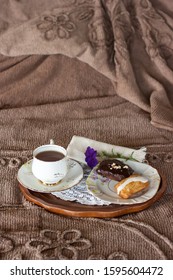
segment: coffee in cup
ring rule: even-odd
[[[65,177],[67,173],[68,169],[67,158],[67,154],[66,150],[62,147],[54,144],[51,142],[50,144],[41,146],[35,149],[33,153],[32,172],[35,177],[41,181],[46,184],[53,184],[57,183]]]
[[[35,157],[40,160],[48,162],[52,162],[60,160],[64,158],[64,154],[61,153],[55,150],[51,150],[49,151],[45,151],[38,153]]]

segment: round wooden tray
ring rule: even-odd
[[[83,217],[89,217],[108,218],[120,216],[124,215],[129,213],[138,212],[147,208],[162,197],[166,189],[166,178],[162,174],[161,181],[159,189],[155,196],[149,200],[143,203],[130,205],[123,205],[113,204],[106,206],[93,206],[85,205],[75,202],[66,201],[59,198],[51,194],[35,192],[28,189],[19,184],[20,189],[27,200],[36,204],[42,207],[51,212],[68,216]]]

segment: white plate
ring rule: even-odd
[[[102,200],[110,202],[114,204],[132,204],[141,203],[146,201],[152,198],[157,192],[159,188],[160,182],[160,177],[157,170],[149,165],[147,164],[128,160],[118,159],[121,161],[128,164],[135,172],[136,173],[140,174],[145,177],[149,180],[149,187],[145,193],[139,196],[134,198],[124,199],[118,196],[114,187],[118,182],[104,177],[96,173],[96,166],[91,172],[87,179],[86,183],[88,188],[89,193],[90,192],[96,197]]]
[[[68,189],[79,183],[80,181],[83,177],[83,169],[80,164],[75,161],[71,159],[68,159],[68,163],[69,169],[67,175],[58,183],[54,185],[45,185],[33,175],[31,167],[32,167],[32,160],[29,161],[22,165],[18,172],[17,178],[18,180],[24,187],[34,191],[48,193],[54,192],[61,191]]]

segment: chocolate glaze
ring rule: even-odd
[[[123,179],[128,177],[133,174],[134,170],[131,167],[116,159],[106,159],[108,160],[103,160],[99,165],[97,169],[97,173],[105,177],[107,177],[113,180],[120,181]]]

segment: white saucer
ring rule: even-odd
[[[32,160],[29,161],[22,165],[18,172],[17,179],[21,185],[28,189],[39,192],[48,193],[54,192],[61,191],[68,189],[79,183],[80,181],[83,177],[83,169],[79,163],[71,159],[68,159],[68,163],[69,169],[67,174],[59,183],[52,185],[45,185],[33,175],[31,167],[32,167]]]
[[[86,182],[88,189],[89,193],[90,192],[96,197],[104,201],[106,201],[115,204],[120,204],[120,205],[141,203],[146,201],[152,198],[157,192],[159,188],[160,182],[160,176],[157,170],[151,166],[147,164],[128,160],[118,159],[121,161],[128,164],[135,172],[136,173],[140,174],[148,179],[150,184],[149,187],[145,193],[134,198],[124,199],[119,196],[118,195],[115,189],[115,185],[119,182],[112,180],[111,180],[98,174],[96,170],[97,166],[92,170],[86,181]]]

